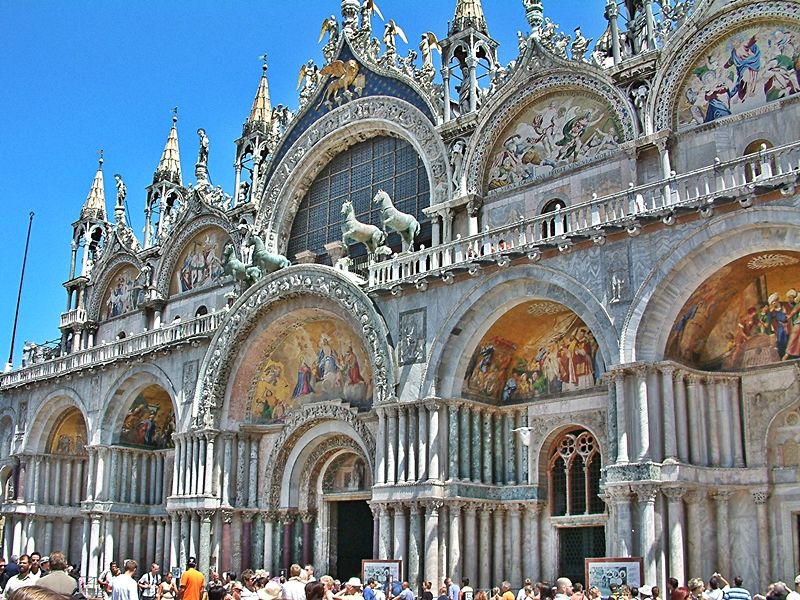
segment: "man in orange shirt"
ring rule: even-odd
[[[515,596],[511,590],[511,585],[509,581],[503,581],[501,585],[502,595],[502,600],[515,600]]]
[[[178,596],[180,600],[202,600],[204,593],[205,583],[205,579],[203,574],[197,570],[197,563],[196,558],[190,557],[187,562],[187,570],[182,574]]]

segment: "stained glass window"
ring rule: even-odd
[[[341,205],[347,199],[352,200],[357,220],[380,227],[380,207],[372,204],[372,199],[379,189],[388,192],[398,210],[412,214],[420,221],[421,231],[416,240],[416,248],[421,244],[430,247],[431,226],[422,209],[430,205],[430,193],[427,174],[421,160],[412,146],[406,141],[386,136],[379,136],[359,143],[334,157],[318,175],[303,199],[294,220],[288,245],[287,256],[292,259],[301,251],[308,250],[325,257],[324,262],[330,263],[324,245],[341,239]],[[398,253],[401,248],[399,235],[391,234],[386,243]],[[366,253],[362,244],[351,244],[350,257],[358,257]]]

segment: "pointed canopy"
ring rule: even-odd
[[[480,0],[457,0],[457,2],[454,19],[451,27],[450,34],[456,33],[470,27],[483,33],[488,34],[488,30],[484,16],[482,5]]]
[[[103,160],[101,156],[99,163],[91,188],[81,211],[80,216],[81,220],[91,220],[106,221],[106,201],[104,189],[104,181],[102,168]]]
[[[267,66],[265,63],[262,68],[263,72],[259,85],[246,125],[252,128],[266,129],[271,121],[272,111],[267,74]]]
[[[173,116],[173,123],[158,166],[154,174],[153,183],[166,181],[174,183],[178,185],[182,185],[182,181],[177,130],[177,116]]]

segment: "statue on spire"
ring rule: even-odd
[[[127,192],[125,184],[120,174],[115,174],[114,177],[116,184],[115,221],[120,226],[125,226],[127,225],[125,217],[125,204],[124,204]]]
[[[208,156],[209,146],[209,141],[205,131],[203,128],[199,128],[197,131],[199,138],[199,149],[197,165],[207,167]]]

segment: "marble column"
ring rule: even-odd
[[[246,487],[246,469],[245,448],[246,440],[244,434],[239,434],[237,442],[237,456],[236,467],[235,490],[236,506],[240,507],[245,506],[247,489]]]
[[[515,415],[511,412],[504,414],[503,427],[503,460],[506,472],[505,477],[505,483],[509,485],[516,485],[518,481],[516,471],[517,449],[519,437],[513,434],[514,424],[513,420]]]
[[[523,541],[521,529],[521,506],[517,504],[511,504],[508,508],[508,525],[510,532],[509,538],[511,551],[507,555],[510,561],[510,581],[513,587],[517,588],[522,586],[523,577],[522,572],[522,554],[519,550],[523,547]]]
[[[745,466],[743,451],[741,403],[739,392],[738,378],[736,379],[729,379],[727,383],[729,388],[729,395],[731,403],[732,431],[732,443],[734,455],[734,462],[736,467],[741,467]]]
[[[404,484],[408,479],[407,451],[408,441],[408,414],[405,406],[398,406],[398,432],[397,455],[397,481]]]
[[[492,415],[488,409],[483,412],[482,419],[482,434],[480,438],[480,443],[482,451],[482,467],[481,480],[483,483],[491,485],[493,483],[492,470],[493,466],[492,447],[492,442],[493,438],[492,431]]]
[[[215,465],[219,463],[215,459],[215,443],[216,433],[212,432],[206,432],[205,436],[206,442],[206,452],[205,457],[206,461],[205,468],[204,494],[217,496],[217,490],[216,488],[218,479],[215,476]]]
[[[397,411],[396,407],[386,407],[387,427],[387,483],[394,484],[397,482],[397,440],[398,434]]]
[[[493,508],[487,504],[482,504],[479,512],[480,527],[479,536],[476,541],[475,546],[478,550],[480,555],[478,581],[478,587],[489,590],[492,586],[490,567],[491,552],[487,551],[490,542],[491,528],[490,519]]]
[[[230,506],[231,477],[233,466],[233,435],[230,433],[226,433],[223,438],[223,464],[221,488],[221,502],[223,506]]]
[[[166,522],[162,517],[157,517],[155,521],[155,545],[154,562],[160,565],[164,565],[165,561],[164,548],[164,542],[166,526]]]
[[[273,550],[274,526],[277,518],[273,512],[263,511],[262,516],[264,524],[263,560],[263,568],[269,572],[274,574],[274,559]]]
[[[251,563],[254,569],[265,569],[264,564],[265,528],[265,524],[264,513],[260,511],[253,514],[253,524]],[[305,536],[309,534],[312,515],[306,513],[303,517],[303,528],[304,542],[303,551],[304,553],[303,564],[311,563],[311,559],[306,560],[306,553],[311,551],[306,547]]]
[[[456,402],[448,405],[448,467],[447,480],[455,480],[459,478],[459,460],[458,456],[459,452],[459,406]],[[458,578],[453,577],[454,581],[458,581]]]
[[[180,477],[181,448],[180,438],[173,434],[174,452],[172,485],[171,488],[171,495],[174,496],[179,495],[178,484]]]
[[[493,414],[492,452],[494,461],[493,470],[493,480],[495,484],[500,485],[504,483],[505,472],[504,457],[507,447],[507,437],[503,433],[503,415],[499,413]]]
[[[662,389],[661,391],[663,411],[663,422],[662,427],[664,438],[664,459],[670,461],[674,461],[678,458],[676,422],[674,385],[674,368],[670,366],[663,366],[660,368]]]
[[[637,485],[634,489],[638,499],[639,511],[639,538],[640,550],[644,560],[644,581],[656,581],[655,504],[655,497],[658,490],[657,485],[645,484]]]
[[[394,504],[394,534],[393,538],[394,546],[394,558],[403,561],[403,564],[408,564],[408,559],[406,555],[407,551],[408,527],[408,522],[405,511],[405,507],[401,504]]]
[[[470,458],[471,446],[471,424],[470,420],[471,414],[471,410],[469,406],[465,405],[461,405],[460,412],[460,433],[459,437],[460,445],[460,451],[459,478],[462,480],[469,480],[471,464]]]
[[[407,408],[409,413],[408,418],[408,440],[407,451],[408,475],[407,480],[413,482],[419,480],[418,469],[418,458],[417,454],[418,446],[418,405],[412,405]]]
[[[639,462],[645,461],[651,458],[650,437],[650,429],[648,403],[648,397],[649,393],[648,384],[648,370],[643,367],[635,369],[636,401],[636,410],[635,415],[637,430],[637,448],[636,457]]]
[[[133,501],[129,494],[129,490],[131,482],[129,477],[122,477],[119,491],[120,497],[120,501],[125,503]],[[130,462],[131,454],[127,448],[119,451],[123,452],[120,460],[122,467],[122,472],[125,473],[130,474],[131,470],[131,466]]]
[[[89,543],[87,556],[88,564],[88,578],[95,580],[99,574],[99,561],[100,549],[99,544],[101,537],[101,515],[98,513],[90,513],[90,522],[88,542]]]
[[[376,441],[376,469],[375,480],[376,484],[380,485],[386,483],[386,444],[387,430],[385,409],[377,407],[378,423],[378,437]]]
[[[283,553],[281,563],[281,567],[288,572],[290,566],[293,560],[292,551],[293,546],[292,531],[295,519],[294,515],[288,512],[281,515],[281,523],[283,527],[282,533],[283,535]]]
[[[711,496],[716,506],[716,521],[717,551],[716,564],[720,573],[732,573],[731,554],[729,508],[729,501],[733,493],[728,490],[717,490]]]
[[[72,517],[61,517],[62,525],[61,532],[60,547],[65,556],[70,556],[71,525]]]
[[[510,557],[505,557],[503,550],[503,541],[505,537],[504,525],[505,513],[505,508],[502,506],[495,507],[493,518],[493,540],[492,561],[494,569],[492,576],[494,582],[502,582],[505,578],[505,569],[507,561]]]
[[[418,430],[419,434],[418,441],[418,480],[425,481],[429,479],[429,458],[430,454],[428,428],[428,412],[425,405],[418,405]]]
[[[539,518],[542,508],[541,502],[536,502],[524,504],[523,513],[523,548],[524,552],[523,561],[523,575],[535,581],[541,580],[541,564],[540,541]]]
[[[614,401],[616,405],[617,447],[617,458],[616,462],[619,464],[625,464],[629,462],[629,444],[627,414],[625,390],[625,378],[624,371],[611,371],[610,376],[614,383]],[[611,392],[611,386],[609,386],[609,395]]]
[[[133,528],[132,539],[133,537],[133,545],[132,558],[140,564],[144,564],[143,558],[142,547],[143,537],[144,537],[142,529],[143,521],[143,517],[135,517],[130,521]]]
[[[677,578],[679,582],[687,582],[685,566],[685,550],[684,546],[685,532],[685,518],[682,498],[686,491],[683,487],[663,487],[662,492],[667,499],[668,508],[669,540],[669,567],[667,571],[670,576]]]
[[[123,477],[119,477],[115,476],[111,478],[110,485],[110,499],[113,501],[120,501],[119,490],[119,485],[120,481],[126,479]],[[112,472],[116,474],[120,472],[119,460],[120,458],[120,451],[116,449],[112,449],[111,452],[110,463]]]
[[[687,398],[686,383],[684,379],[684,373],[678,369],[675,373],[674,390],[674,395],[677,457],[680,462],[688,463],[690,459],[689,446],[689,433],[687,407]]]
[[[392,559],[390,555],[392,546],[391,516],[389,506],[386,504],[378,504],[377,506],[380,513],[380,533],[379,556],[380,560]]]
[[[764,488],[750,491],[756,507],[756,526],[758,534],[758,552],[760,568],[757,587],[762,590],[767,589],[772,577],[769,542],[770,536],[768,510],[767,503],[769,495],[768,489]]]
[[[190,555],[188,552],[191,533],[191,513],[188,511],[180,511],[180,541],[179,548],[180,560],[179,564],[182,569]]]
[[[170,536],[170,554],[169,567],[182,565],[180,553],[180,520],[177,512],[174,512],[169,515],[171,521]]]
[[[439,501],[429,501],[425,503],[426,512],[425,517],[425,579],[429,581],[434,581],[438,582],[441,579],[439,571],[439,546],[438,542],[439,524],[439,510],[443,504]],[[431,412],[435,414],[436,410]]]
[[[464,515],[464,537],[465,543],[463,544],[462,561],[463,566],[462,573],[462,577],[468,577],[475,587],[477,587],[478,579],[478,555],[480,547],[477,529],[477,512],[478,506],[473,503],[467,503],[462,511]]]
[[[632,541],[631,494],[630,488],[625,487],[612,489],[608,491],[613,502],[616,515],[616,530],[615,534],[616,548],[614,552],[614,556],[630,556],[633,550]]]
[[[248,508],[257,508],[258,471],[259,442],[260,438],[251,434],[249,442],[250,457],[248,472],[249,487],[248,492]]]
[[[197,556],[199,570],[203,573],[208,573],[210,568],[211,546],[211,520],[216,512],[212,510],[204,510],[199,513],[200,522],[199,551]]]
[[[95,447],[87,447],[88,457],[87,471],[88,477],[87,476],[88,481],[86,493],[86,497],[87,501],[94,501],[96,484],[95,477],[97,456]],[[21,461],[20,468],[24,474],[24,462]],[[18,493],[21,491],[19,488]]]
[[[694,489],[688,491],[684,496],[686,503],[686,531],[691,532],[708,531],[707,525],[703,523],[700,517],[700,503],[705,499],[705,493],[700,490]],[[688,563],[684,565],[686,573],[690,574],[703,572],[702,567],[703,539],[690,533],[686,536]]]
[[[221,555],[219,558],[222,571],[230,571],[232,568],[232,530],[233,511],[229,509],[222,509],[221,542]],[[277,518],[277,515],[272,515],[273,519]]]
[[[720,430],[726,425],[721,421],[720,398],[717,378],[708,378],[706,382],[707,399],[705,404],[707,417],[706,423],[712,425],[702,431],[706,432],[708,441],[710,465],[715,466],[721,466],[721,451]]]
[[[427,406],[429,414],[428,439],[428,480],[441,480],[440,461],[441,446],[439,434],[439,410],[438,405],[433,405]],[[431,582],[435,579],[429,579]],[[437,520],[438,518],[438,509],[437,512]]]
[[[44,523],[44,548],[53,548],[53,532],[54,524],[52,518],[45,518]]]
[[[691,463],[698,466],[703,466],[703,448],[705,444],[705,430],[701,428],[701,421],[700,404],[705,400],[701,391],[702,381],[696,376],[691,374],[686,376],[687,384],[687,393],[688,419],[692,424],[690,437],[686,438],[689,440],[689,458]],[[689,564],[694,569],[694,564]]]
[[[472,431],[471,438],[472,443],[471,448],[471,480],[477,484],[482,481],[481,458],[482,460],[482,445],[481,428],[482,420],[481,409],[477,406],[473,406],[471,410]]]
[[[421,578],[422,574],[420,562],[423,556],[423,542],[421,534],[422,528],[420,514],[420,506],[418,502],[411,502],[409,505],[409,537],[408,560],[408,572],[407,579],[413,587],[413,589],[420,589],[422,581]]]
[[[463,566],[463,560],[461,536],[461,513],[462,503],[458,502],[452,502],[448,504],[449,528],[449,540],[447,546],[448,550],[447,571],[448,575],[452,577],[453,581],[460,582],[462,576]]]
[[[716,381],[716,390],[718,414],[719,418],[716,429],[720,438],[720,454],[721,466],[728,468],[734,467],[734,457],[732,440],[734,426],[731,405],[730,387],[727,377]]]

